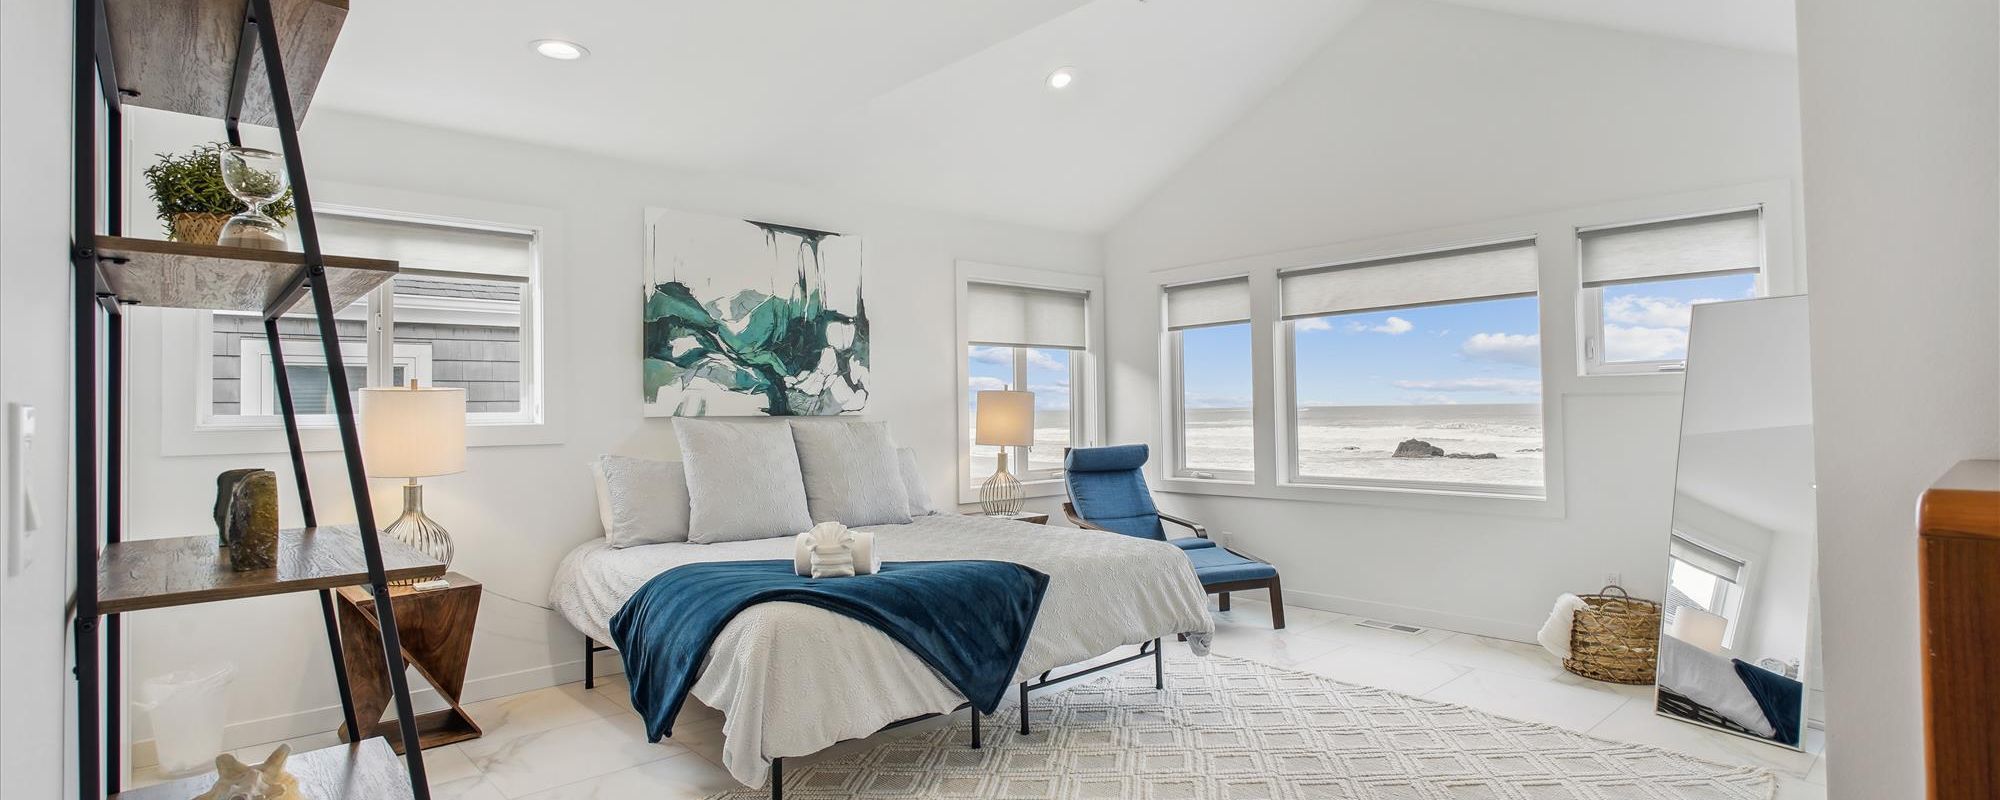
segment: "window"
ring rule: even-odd
[[[1578,234],[1582,274],[1583,364],[1587,375],[1636,374],[1679,371],[1684,368],[1691,307],[1699,303],[1755,297],[1764,293],[1762,208],[1638,224],[1580,230]]]
[[[1173,386],[1171,415],[1176,477],[1247,481],[1254,475],[1254,435],[1249,282],[1245,277],[1167,287],[1165,301]]]
[[[1281,309],[1290,361],[1289,475],[1294,482],[1380,487],[1408,487],[1540,496],[1545,483],[1537,255],[1533,239],[1280,273]]]
[[[1677,530],[1670,538],[1670,563],[1669,586],[1662,625],[1670,624],[1675,614],[1683,607],[1694,607],[1728,619],[1723,639],[1723,646],[1730,647],[1735,637],[1743,592],[1741,585],[1746,566],[1744,562],[1687,538]]]
[[[1089,296],[1086,292],[979,281],[966,282],[965,392],[967,465],[964,486],[975,487],[994,474],[1002,447],[977,444],[978,392],[996,390],[1031,391],[1034,395],[1033,444],[1009,448],[1010,471],[1023,481],[1060,479],[1065,448],[1087,444],[1088,326]]]
[[[349,387],[402,385],[413,379],[423,384],[466,389],[468,420],[474,424],[534,423],[540,419],[540,390],[535,328],[536,235],[530,231],[321,209],[317,215],[323,247],[329,253],[398,260],[399,275],[361,301],[335,314]],[[272,426],[279,411],[269,344],[259,317],[218,313],[211,316],[207,421],[210,425]],[[310,314],[293,313],[278,319],[287,377],[302,425],[331,425],[330,382],[316,322]]]

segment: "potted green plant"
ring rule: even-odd
[[[220,157],[224,144],[211,142],[179,155],[159,154],[158,161],[143,171],[156,205],[159,219],[167,226],[171,241],[214,245],[225,222],[249,207],[229,191],[222,176]],[[287,188],[278,199],[261,207],[263,213],[281,222],[289,220],[295,212]]]

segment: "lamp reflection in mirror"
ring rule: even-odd
[[[463,472],[465,460],[466,392],[461,388],[420,388],[413,378],[407,387],[363,388],[360,392],[360,427],[363,456],[368,476],[405,478],[403,514],[383,532],[414,549],[449,565],[455,550],[447,530],[424,514],[422,488],[417,479]]]
[[[1025,391],[989,391],[979,391],[976,396],[975,444],[1000,447],[996,472],[981,485],[980,504],[983,512],[989,515],[1004,515],[1018,513],[1024,505],[1025,493],[1018,479],[1009,472],[1009,448],[1033,445],[1034,421],[1034,393]]]
[[[1713,653],[1722,654],[1724,637],[1728,624],[1727,618],[1693,607],[1683,607],[1676,610],[1667,629],[1668,635]]]

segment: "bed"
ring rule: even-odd
[[[746,787],[764,784],[773,759],[807,755],[844,740],[864,737],[900,720],[954,711],[965,700],[920,660],[878,630],[824,610],[792,603],[770,603],[752,607],[734,618],[718,636],[691,694],[724,714],[724,767]],[[1015,679],[1019,682],[1127,647],[1187,633],[1189,646],[1203,653],[1213,628],[1204,593],[1184,554],[1170,543],[986,517],[943,514],[916,517],[911,524],[871,526],[882,561],[981,559],[1015,561],[1052,577]],[[665,543],[615,549],[601,538],[577,547],[560,563],[551,592],[552,606],[594,643],[611,643],[608,621],[646,580],[675,566],[700,562],[792,558],[793,540],[789,537],[713,544]]]

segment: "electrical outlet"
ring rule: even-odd
[[[1611,585],[1622,586],[1622,576],[1620,572],[1607,572],[1605,576],[1605,585]]]

